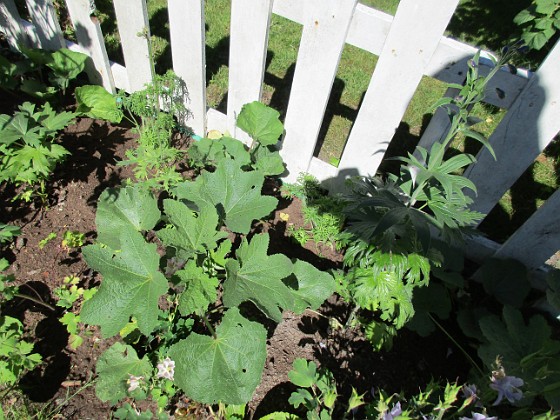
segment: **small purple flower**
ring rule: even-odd
[[[498,420],[498,417],[493,416],[489,417],[484,414],[480,413],[471,413],[472,415],[473,416],[469,418],[465,417],[462,417],[458,420]]]
[[[475,384],[470,384],[472,385],[464,385],[462,389],[463,397],[471,402],[478,400],[478,390]]]
[[[382,420],[394,420],[394,419],[402,414],[402,410],[400,402],[397,402],[393,407],[388,414],[385,410],[385,412],[381,414],[383,415]]]
[[[491,378],[492,384],[491,382],[490,387],[498,392],[498,396],[496,400],[493,404],[494,406],[500,404],[504,397],[511,403],[518,401],[523,397],[523,392],[517,387],[524,385],[524,381],[520,378],[512,376],[506,376],[502,369],[501,371],[494,372]]]

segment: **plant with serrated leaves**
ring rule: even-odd
[[[20,45],[24,58],[17,60],[8,60],[0,55],[0,88],[10,92],[20,91],[40,99],[48,99],[52,97],[59,91],[65,95],[71,81],[84,71],[88,55],[63,48],[53,51],[48,51],[40,49],[28,48]]]
[[[36,105],[26,101],[13,115],[0,114],[0,181],[5,181],[19,185],[25,185],[28,191],[33,191],[34,187],[38,186],[38,193],[44,195],[45,191],[45,183],[56,167],[69,153],[64,147],[56,143],[56,137],[58,133],[72,122],[77,114],[70,112],[55,112],[48,102],[36,111]],[[24,192],[18,196],[24,198],[31,196]]]
[[[265,176],[260,170],[250,169],[233,157],[216,163],[213,173],[205,170],[193,181],[183,181],[170,191],[175,198],[163,200],[161,210],[155,197],[147,190],[137,187],[106,190],[100,197],[96,218],[98,243],[81,249],[88,264],[104,277],[99,291],[83,305],[80,315],[83,322],[100,326],[103,337],[126,335],[136,347],[144,347],[142,359],[133,347],[116,344],[101,357],[97,367],[98,376],[97,395],[103,400],[115,403],[127,396],[145,398],[161,385],[153,367],[164,359],[173,364],[173,384],[191,399],[206,404],[242,404],[249,401],[260,380],[266,357],[266,329],[258,322],[248,318],[239,307],[250,303],[272,321],[281,322],[283,309],[301,313],[308,308],[317,308],[334,291],[334,278],[303,261],[291,260],[283,254],[268,255],[269,234],[248,235],[254,221],[264,218],[276,208],[278,199],[261,194]],[[235,250],[226,230],[240,236],[239,245]],[[158,252],[158,245],[166,250],[163,258]]]
[[[21,234],[21,230],[19,227],[2,223],[0,223],[0,244],[4,244],[4,243],[12,241],[14,237],[19,235]]]
[[[225,160],[234,159],[241,164],[243,168],[256,170],[266,176],[281,175],[285,170],[285,165],[276,147],[279,139],[283,132],[283,126],[279,119],[279,112],[257,101],[256,101],[243,106],[237,120],[237,126],[246,132],[252,140],[251,145],[246,145],[226,135],[218,139],[204,138],[192,145],[189,150],[189,156],[192,166],[200,168],[211,166],[216,166]]]
[[[430,381],[423,390],[412,396],[406,396],[402,393],[389,395],[382,390],[375,392],[373,401],[364,406],[367,418],[390,419],[408,419],[423,418],[436,420],[447,419],[498,419],[487,415],[487,411],[481,403],[476,387],[472,385],[460,385],[456,383],[447,383],[443,385],[434,381]],[[468,412],[472,412],[471,417],[466,417]]]
[[[130,121],[134,126],[133,130],[138,134],[138,147],[126,151],[126,160],[119,162],[118,166],[134,165],[134,172],[136,179],[149,189],[163,189],[168,190],[183,179],[176,167],[182,159],[185,152],[175,147],[177,142],[173,140],[172,132],[190,133],[184,123],[190,114],[185,104],[188,100],[188,92],[184,81],[171,70],[162,75],[155,75],[152,82],[145,85],[145,88],[128,95],[121,90],[117,95],[112,95],[99,86],[84,86],[76,89],[75,93],[78,104],[77,111],[93,118],[99,118],[118,123],[124,118]]]
[[[514,23],[518,25],[522,31],[521,38],[528,47],[537,50],[542,49],[554,36],[560,28],[560,0],[533,0],[530,6],[517,14],[514,19]]]
[[[464,152],[449,157],[446,152],[453,139],[459,135],[475,139],[494,154],[486,139],[471,127],[480,120],[470,114],[473,105],[483,100],[486,87],[489,81],[509,59],[515,51],[511,49],[502,59],[497,60],[487,76],[479,74],[480,51],[470,60],[464,85],[449,84],[460,91],[455,97],[443,97],[432,108],[445,107],[449,116],[450,128],[442,139],[433,143],[430,150],[420,147],[406,157],[397,157],[402,163],[399,175],[390,174],[386,180],[376,177],[364,177],[350,180],[350,192],[344,198],[347,202],[345,210],[348,225],[338,241],[346,247],[344,262],[349,272],[340,287],[340,293],[356,305],[347,325],[353,323],[355,313],[376,348],[391,347],[392,336],[414,316],[413,293],[416,288],[428,285],[432,266],[442,265],[442,254],[434,246],[434,237],[441,236],[444,241],[461,243],[464,235],[470,233],[474,224],[482,219],[483,215],[468,208],[472,201],[466,190],[476,193],[476,186],[462,174],[464,168],[475,162],[475,157]]]
[[[61,244],[64,249],[68,250],[72,248],[78,248],[82,246],[85,242],[85,234],[78,231],[69,231],[64,231],[62,242]]]
[[[288,400],[291,405],[298,409],[301,405],[306,411],[306,418],[309,420],[324,420],[331,419],[334,411],[338,396],[336,384],[333,376],[331,372],[324,368],[317,368],[316,364],[301,358],[294,359],[292,371],[288,372],[288,377],[292,383],[298,387],[297,391],[293,392]],[[346,408],[346,413],[350,413],[351,411],[364,404],[363,397],[358,395],[353,388],[352,393]],[[260,420],[287,419],[297,419],[299,417],[289,413],[281,412],[275,412],[264,417]]]
[[[33,353],[33,344],[23,339],[23,324],[18,319],[8,316],[0,316],[0,385],[11,385],[17,383],[22,374],[29,370],[31,370],[41,363],[41,356],[37,353]]]

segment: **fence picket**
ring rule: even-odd
[[[117,19],[118,29],[128,76],[128,91],[132,92],[143,89],[145,84],[150,83],[153,77],[150,61],[148,40],[149,38],[149,26],[147,10],[145,0],[114,0],[113,3]]]
[[[191,111],[192,117],[188,122],[196,134],[204,136],[207,130],[206,117],[206,71],[205,48],[205,25],[204,0],[191,1],[177,0],[168,0],[168,8],[173,68],[176,74],[183,79],[189,91],[189,101],[185,104]]]
[[[240,129],[236,127],[236,120],[242,106],[247,103],[260,100],[265,69],[268,40],[268,33],[272,8],[272,0],[264,0],[257,2],[253,0],[233,0],[231,8],[230,39],[229,70],[229,83],[227,104],[228,128],[232,135],[246,143],[250,141],[249,137]]]
[[[431,0],[420,2],[412,0],[402,0],[400,4],[358,115],[351,132],[339,166],[342,171],[357,171],[363,174],[375,173],[396,130],[428,64],[457,5],[459,0],[445,1]],[[416,36],[410,37],[410,30],[415,27]]]
[[[67,8],[75,30],[77,39],[79,44],[82,48],[92,59],[92,63],[88,63],[86,70],[91,82],[102,85],[107,90],[111,92],[115,92],[115,85],[108,58],[100,26],[97,18],[91,15],[90,3],[89,0],[66,0]]]
[[[17,9],[13,0],[5,0],[0,3],[0,26],[5,32],[7,36],[7,40],[11,48],[18,50],[18,44],[21,44],[25,46],[29,45],[25,30],[23,26]]]
[[[294,182],[299,173],[307,171],[311,161],[340,58],[344,46],[347,33],[357,0],[315,0],[304,3],[305,21],[284,127],[286,132],[281,151],[289,172],[287,179]]]
[[[497,156],[496,162],[487,150],[483,150],[477,158],[478,162],[466,170],[465,175],[477,185],[478,193],[471,208],[482,213],[486,214],[490,211],[503,195],[516,181],[560,130],[560,120],[558,116],[560,101],[560,85],[557,78],[560,73],[560,41],[549,54],[537,72],[531,79],[489,139]]]
[[[503,245],[493,256],[496,258],[510,258],[515,259],[521,262],[530,269],[537,269],[560,249],[560,225],[558,217],[558,208],[560,208],[560,190],[554,193]]]
[[[34,24],[41,48],[48,50],[56,50],[66,46],[64,38],[51,0],[26,0],[26,2],[31,20]]]

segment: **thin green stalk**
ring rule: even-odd
[[[214,339],[217,339],[217,335],[214,328],[213,327],[209,321],[206,315],[205,314],[201,316],[205,324],[211,333]]]
[[[39,299],[34,298],[28,295],[17,293],[13,295],[19,298],[26,299],[45,307],[50,310],[53,311],[57,311],[55,310],[57,309],[50,305]]]
[[[449,333],[432,315],[433,314],[428,313],[428,315],[433,322],[460,350],[469,361],[471,364],[480,374],[484,378],[485,374],[481,368],[478,365],[466,351]]]

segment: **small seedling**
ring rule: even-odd
[[[85,242],[85,234],[81,233],[78,231],[66,231],[63,236],[62,245],[63,248],[68,250],[72,248],[78,248],[82,246]]]
[[[38,247],[39,245],[39,249],[43,249],[49,242],[57,238],[57,234],[53,232],[51,232],[45,238],[40,241],[39,242]]]

